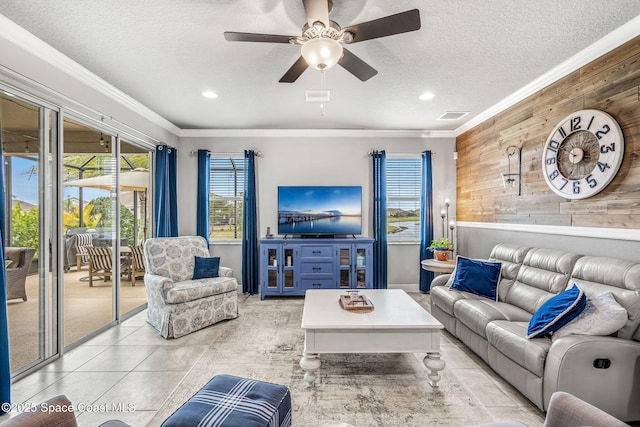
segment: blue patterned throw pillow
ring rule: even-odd
[[[501,271],[501,263],[466,258],[458,255],[456,263],[455,274],[453,282],[449,288],[467,292],[493,300],[497,300],[497,287],[500,279]]]
[[[534,314],[529,323],[527,334],[527,338],[532,338],[550,335],[568,323],[581,313],[585,308],[587,304],[587,298],[583,291],[574,283],[573,287],[556,295],[544,303]]]
[[[195,264],[194,268],[193,279],[212,278],[219,276],[219,269],[220,257],[201,257],[195,256]]]

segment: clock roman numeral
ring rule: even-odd
[[[562,139],[566,138],[567,135],[562,126],[558,129],[558,133],[559,132]]]

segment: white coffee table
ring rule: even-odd
[[[347,293],[343,290],[308,290],[306,293],[301,327],[305,330],[304,353],[299,365],[305,372],[304,380],[307,387],[311,386],[317,377],[316,373],[321,364],[318,355],[322,353],[427,353],[423,361],[428,370],[428,374],[430,385],[437,388],[440,377],[439,373],[446,365],[440,354],[440,331],[444,326],[403,290],[361,290],[360,293],[367,296],[375,306],[374,311],[369,313],[354,313],[342,309],[339,304],[339,296]]]

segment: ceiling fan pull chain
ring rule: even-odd
[[[325,93],[326,82],[325,78],[326,80],[325,74],[326,74],[325,70],[321,70],[320,72],[321,78],[321,93]],[[326,112],[325,107],[325,102],[321,102],[320,106],[321,112],[321,117],[324,117]]]

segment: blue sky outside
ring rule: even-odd
[[[37,165],[34,161],[15,156],[12,159],[12,199],[27,202],[34,205],[38,205],[38,197],[39,187],[37,169],[32,168]],[[110,197],[110,192],[106,190],[90,188],[83,188],[83,200],[88,201],[101,197]],[[79,197],[79,187],[64,187],[64,200],[70,197],[75,198]]]

